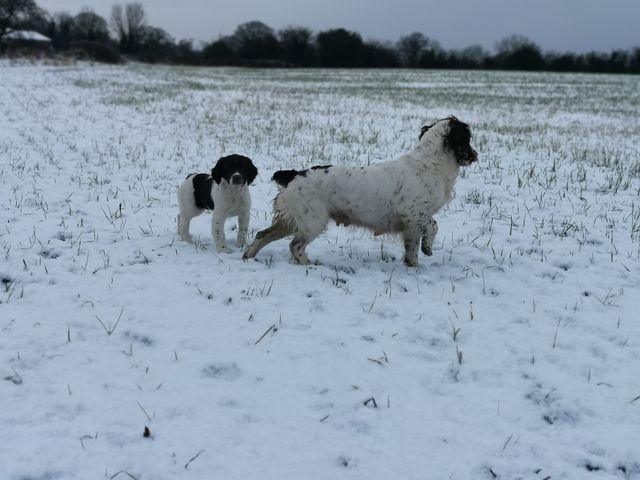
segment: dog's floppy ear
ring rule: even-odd
[[[252,162],[250,162],[247,168],[246,176],[246,180],[247,184],[248,185],[252,184],[258,174],[258,170]]]
[[[444,147],[449,150],[457,151],[461,148],[468,146],[471,138],[471,132],[469,126],[465,123],[460,121],[454,115],[447,118],[449,125],[444,137]]]
[[[448,129],[444,135],[444,145],[445,150],[453,153],[459,165],[463,166],[467,166],[476,161],[477,161],[477,153],[470,144],[471,136],[471,131],[469,125],[457,119],[456,117],[451,116],[446,119],[449,122]]]
[[[214,167],[211,171],[211,175],[214,180],[219,185],[222,179],[222,169],[220,165],[220,160],[218,160],[218,161]]]

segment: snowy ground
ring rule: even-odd
[[[9,480],[126,479],[571,479],[640,478],[640,81],[639,77],[468,72],[282,71],[81,66],[8,66],[0,66],[0,478]],[[452,113],[471,123],[481,160],[458,179],[456,199],[436,217],[441,227],[433,257],[422,257],[419,270],[402,266],[400,244],[362,231],[333,228],[308,248],[318,266],[291,265],[286,240],[270,245],[254,261],[242,262],[240,250],[217,256],[211,249],[209,218],[202,215],[191,226],[201,241],[195,247],[175,239],[176,187],[188,172],[209,170],[219,156],[234,152],[251,156],[262,171],[253,188],[252,234],[269,224],[273,169],[331,163],[361,165],[393,158],[413,147],[421,125]]]

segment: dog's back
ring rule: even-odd
[[[283,170],[277,171],[272,175],[272,180],[285,189],[289,184],[294,179],[299,176],[306,177],[309,171],[323,170],[326,174],[333,165],[323,165],[321,166],[314,166],[309,169],[301,170]]]

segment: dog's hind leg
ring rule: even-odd
[[[306,210],[302,208],[302,212],[298,212],[298,217],[295,222],[297,227],[295,235],[293,239],[290,243],[290,251],[295,261],[300,264],[305,265],[310,263],[305,251],[307,246],[315,239],[324,232],[330,219],[330,216],[323,203],[319,202],[311,203],[305,204]]]
[[[178,225],[178,233],[181,239],[182,240],[193,244],[193,239],[189,232],[191,219],[194,218],[185,212],[183,212],[178,215],[177,219]]]
[[[290,250],[294,259],[297,263],[302,265],[306,265],[310,263],[305,251],[307,245],[311,242],[298,233],[294,237],[290,244]]]
[[[243,259],[247,259],[255,257],[260,250],[270,243],[279,240],[293,233],[291,229],[282,221],[276,220],[276,222],[268,228],[257,233],[254,241],[244,250]]]
[[[430,217],[427,222],[426,226],[423,228],[421,242],[421,249],[422,253],[428,256],[432,256],[432,249],[433,243],[438,231],[438,225],[436,221],[433,217]]]

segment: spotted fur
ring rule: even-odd
[[[239,247],[244,246],[248,230],[251,200],[248,186],[253,182],[259,172],[248,157],[233,154],[219,159],[210,174],[204,173],[192,174],[188,176],[178,190],[179,215],[177,220],[178,226],[178,233],[183,241],[194,242],[189,231],[190,223],[192,219],[208,210],[213,212],[212,217],[212,235],[216,248],[220,252],[226,252],[230,251],[227,245],[224,230],[224,223],[227,218],[238,216],[238,232],[236,242]]]
[[[327,174],[332,165],[323,165],[321,166],[313,166],[308,169],[297,171],[299,170],[283,170],[275,172],[272,177],[272,181],[274,181],[282,187],[287,187],[290,182],[297,176],[306,177],[310,170],[312,172],[320,170]]]
[[[297,262],[304,264],[309,262],[305,252],[306,246],[325,230],[329,221],[333,220],[336,224],[369,228],[374,234],[399,233],[403,237],[405,249],[404,262],[410,266],[418,265],[418,249],[430,255],[438,226],[433,216],[452,198],[454,185],[460,168],[477,160],[477,154],[470,144],[471,133],[468,126],[454,117],[449,117],[422,129],[417,148],[395,160],[365,167],[322,167],[299,171],[291,170],[276,172],[273,178],[281,187],[274,201],[274,218],[272,226],[258,233],[253,243],[245,250],[244,258],[253,258],[266,244],[293,234],[290,246],[291,253]]]

